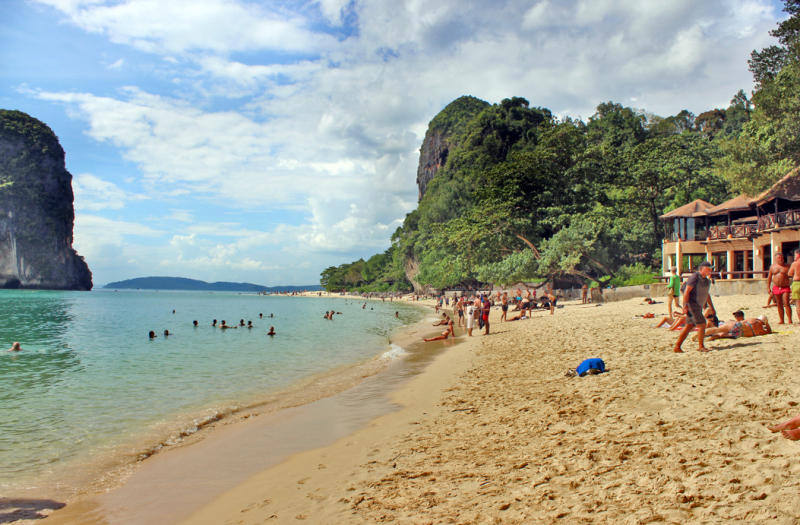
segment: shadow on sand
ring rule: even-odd
[[[61,502],[45,499],[4,498],[0,498],[0,524],[10,523],[21,520],[36,520],[46,518],[50,513],[43,514],[41,511],[48,510],[57,510],[63,508],[66,504]]]

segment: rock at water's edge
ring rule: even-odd
[[[0,110],[0,288],[22,288],[68,290],[92,290],[92,274],[83,258],[72,248],[74,218],[72,177],[65,167],[65,154],[55,134],[46,124],[20,111]]]

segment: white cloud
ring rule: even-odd
[[[746,62],[751,50],[767,45],[778,14],[768,0],[554,0],[374,1],[321,0],[298,9],[234,0],[133,1],[37,0],[57,8],[73,25],[159,56],[158,68],[167,68],[179,87],[168,96],[126,86],[115,97],[67,88],[57,92],[31,91],[33,96],[67,105],[72,115],[87,120],[89,137],[118,147],[125,159],[138,167],[147,193],[178,202],[167,219],[185,223],[158,256],[179,264],[242,270],[292,266],[290,262],[273,263],[264,250],[317,254],[326,262],[358,251],[386,249],[391,232],[416,204],[415,177],[419,148],[429,120],[447,103],[466,93],[494,102],[516,94],[562,115],[589,117],[599,101],[631,101],[653,113],[668,115],[687,109],[697,112],[724,106],[739,89],[753,86]],[[78,178],[84,209],[117,209],[130,200],[121,189]],[[301,224],[252,224],[235,217],[236,210],[302,211],[307,219]],[[185,196],[230,206],[232,219],[213,223],[182,200]],[[226,110],[207,109],[224,97]],[[326,33],[336,30],[350,36],[335,38]]]
[[[226,0],[124,0],[120,1],[36,0],[40,3],[52,6],[65,14],[72,23],[87,31],[106,35],[111,42],[130,45],[144,51],[156,53],[181,53],[207,50],[224,53],[228,52],[265,49],[304,53],[315,52],[335,42],[332,37],[314,32],[307,28],[308,22],[297,14],[276,11],[256,4]]]
[[[75,206],[76,210],[86,210],[119,209],[123,208],[129,197],[124,191],[114,184],[88,173],[84,173],[74,177],[72,182],[75,199]]]

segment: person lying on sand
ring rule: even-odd
[[[673,312],[674,318],[667,317],[663,318],[654,328],[659,328],[665,325],[670,327],[671,330],[677,330],[685,324],[685,317],[681,312]]]
[[[449,319],[448,315],[444,313],[442,315],[443,317],[444,318],[437,323],[431,326],[435,326],[448,325]]]
[[[651,298],[646,298],[643,303],[640,304],[644,305],[648,305],[659,304]]]
[[[766,427],[772,432],[781,432],[782,435],[788,439],[795,441],[800,440],[800,414],[791,419],[777,425],[770,426]]]
[[[773,333],[766,316],[759,316],[758,318],[744,319],[744,314],[740,311],[734,313],[736,320],[724,324],[715,329],[711,328],[705,333],[711,332],[711,340],[722,338],[753,337]]]
[[[448,325],[448,329],[442,333],[442,335],[429,338],[423,338],[423,340],[427,342],[439,340],[444,340],[448,339],[449,335],[452,334],[455,339],[455,335],[453,329],[453,324],[451,320]]]

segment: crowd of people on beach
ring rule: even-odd
[[[670,330],[681,330],[673,350],[677,353],[683,352],[682,346],[692,330],[698,333],[692,338],[698,342],[698,350],[702,352],[708,351],[704,344],[705,337],[709,335],[711,340],[726,338],[752,337],[772,333],[773,331],[765,314],[747,319],[741,310],[733,312],[734,320],[720,323],[710,292],[712,267],[710,262],[704,261],[698,265],[697,270],[682,284],[675,267],[671,268],[671,274],[666,289],[668,316],[656,326],[670,325]],[[788,323],[792,325],[792,301],[797,309],[797,317],[800,322],[800,248],[794,251],[794,262],[790,265],[785,263],[783,254],[777,253],[768,273],[767,282],[768,300],[766,308],[774,305],[778,308],[779,325],[783,325],[788,317]],[[682,309],[675,312],[673,307]]]

